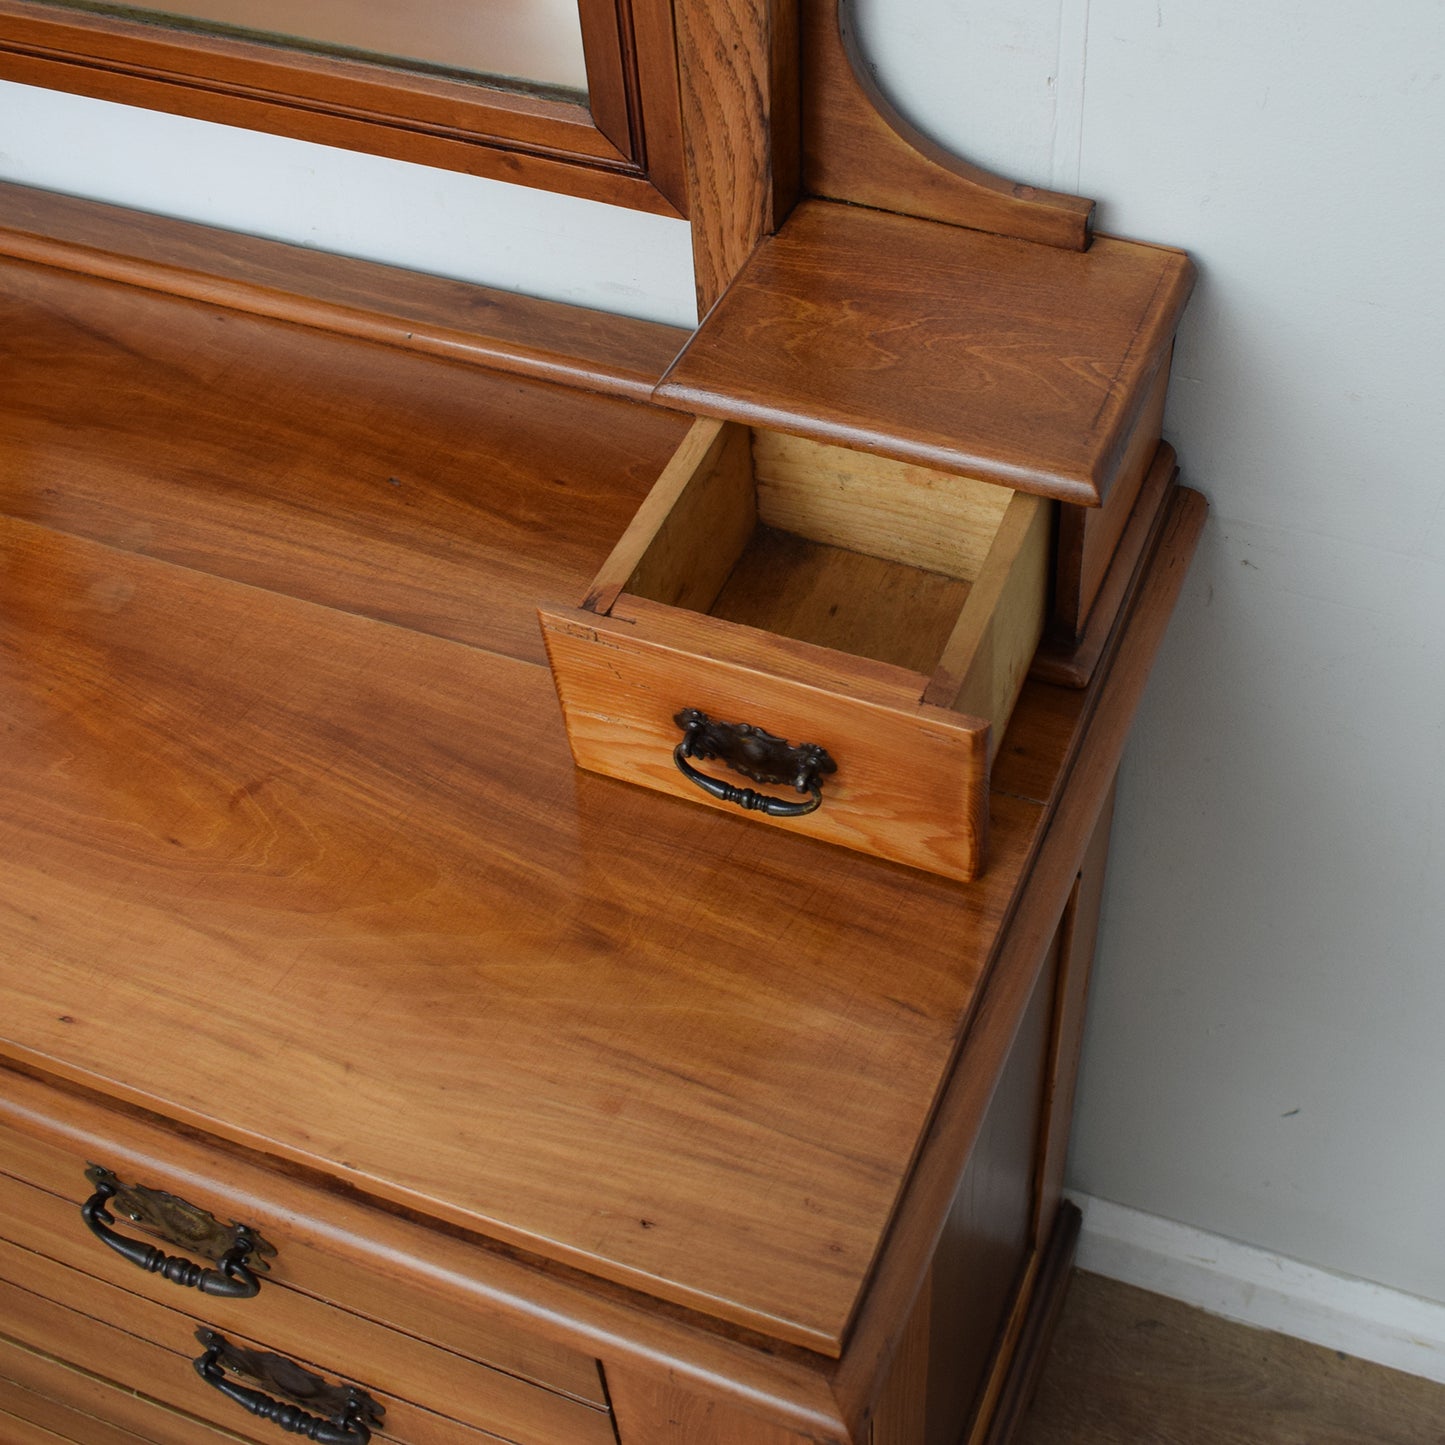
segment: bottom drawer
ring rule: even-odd
[[[277,1247],[257,1298],[246,1302],[244,1332],[272,1338],[278,1329],[317,1333],[311,1322],[319,1310],[335,1334],[337,1317],[348,1317],[347,1367],[377,1380],[388,1391],[431,1403],[442,1412],[509,1440],[562,1439],[586,1445],[611,1445],[614,1439],[598,1365],[591,1356],[511,1326],[399,1272],[392,1255],[337,1254],[337,1239],[368,1232],[376,1221],[338,1199],[308,1199],[299,1210],[271,1194],[278,1181],[225,1160],[224,1183],[211,1175],[217,1161],[168,1134],[142,1131],[140,1150],[122,1148],[117,1137],[136,1139],[136,1122],[67,1099],[62,1102],[12,1076],[0,1080],[0,1193],[12,1179],[27,1200],[12,1190],[0,1198],[0,1235],[88,1273],[103,1273],[98,1260],[108,1252],[91,1239],[78,1208],[93,1190],[84,1173],[89,1161],[111,1167],[128,1183],[169,1191],[222,1220],[244,1218]],[[127,1289],[175,1304],[175,1286],[144,1276],[110,1255]],[[66,1126],[40,1135],[7,1127],[7,1120],[49,1118],[53,1109]],[[173,1238],[152,1233],[149,1242],[199,1260]]]
[[[81,1445],[224,1445],[236,1437],[213,1428],[199,1419],[159,1405],[151,1400],[0,1337],[0,1440],[28,1441],[32,1436],[15,1427],[20,1421],[51,1445],[56,1438]]]
[[[204,1352],[194,1335],[194,1322],[178,1312],[126,1292],[8,1242],[0,1241],[0,1316],[5,1334],[15,1343],[135,1392],[151,1404],[201,1420],[264,1445],[282,1439],[282,1426],[256,1417],[201,1379],[192,1362]],[[385,1418],[372,1437],[405,1445],[480,1445],[497,1439],[400,1399],[377,1397]],[[309,1359],[295,1363],[333,1383],[337,1377]],[[266,1351],[266,1342],[235,1337],[231,1342],[245,1350]]]
[[[523,1445],[612,1445],[616,1437],[595,1364],[590,1364],[591,1383],[579,1367],[566,1376],[597,1397],[581,1400],[463,1354],[430,1341],[366,1318],[365,1307],[394,1301],[362,1290],[358,1308],[320,1298],[294,1286],[295,1275],[312,1284],[316,1263],[268,1220],[265,1230],[279,1249],[262,1275],[259,1294],[242,1300],[206,1296],[138,1268],[93,1237],[82,1220],[79,1204],[93,1188],[84,1175],[84,1160],[0,1127],[0,1233],[13,1245],[134,1301],[107,1318],[126,1321],[130,1312],[158,1308],[182,1317],[165,1338],[195,1356],[191,1334],[197,1325],[211,1325],[227,1337],[265,1342],[267,1350],[302,1359],[324,1359],[319,1372],[357,1377],[375,1395],[421,1402],[431,1413],[472,1427],[482,1437]],[[538,1350],[513,1337],[499,1342],[480,1319],[467,1345],[521,1368],[535,1366]],[[150,1234],[124,1217],[124,1208],[114,1203],[115,1233],[203,1262],[210,1260],[193,1239],[185,1245],[174,1236]],[[357,1283],[334,1267],[320,1282]],[[427,1318],[413,1318],[414,1327],[427,1331]]]

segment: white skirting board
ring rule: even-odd
[[[1169,1297],[1237,1322],[1294,1337],[1445,1384],[1445,1305],[1369,1282],[1332,1273],[1108,1201],[1075,1194],[1071,1196],[1084,1213],[1076,1264],[1079,1268]]]

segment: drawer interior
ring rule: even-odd
[[[993,484],[761,429],[699,421],[599,577],[587,605],[602,612],[622,593],[917,673],[920,699],[1003,722],[1042,628],[1050,530],[1049,503]],[[1007,608],[1012,653],[1000,670],[995,615]]]

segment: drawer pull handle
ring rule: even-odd
[[[816,810],[822,803],[820,775],[835,773],[838,766],[823,747],[812,743],[794,744],[750,724],[715,722],[698,709],[685,708],[673,718],[684,734],[672,753],[680,773],[715,799],[774,817],[802,817]],[[744,788],[704,774],[691,765],[692,758],[719,759],[735,771],[759,783],[791,786],[805,797],[797,802]]]
[[[262,1256],[276,1251],[246,1225],[223,1226],[214,1216],[170,1194],[140,1186],[125,1186],[111,1171],[92,1164],[85,1173],[95,1192],[80,1206],[81,1217],[93,1235],[130,1263],[180,1286],[198,1289],[202,1294],[237,1299],[257,1296],[261,1283],[255,1271],[269,1268]],[[111,1229],[116,1217],[106,1207],[115,1199],[117,1211],[174,1242],[182,1243],[214,1258],[215,1268],[209,1268],[140,1240],[129,1239]]]
[[[371,1438],[371,1427],[381,1425],[385,1410],[369,1393],[353,1385],[331,1384],[283,1356],[236,1347],[214,1330],[200,1329],[195,1333],[205,1352],[192,1362],[196,1371],[205,1382],[259,1418],[277,1424],[284,1432],[300,1435],[320,1445],[367,1445]],[[274,1398],[263,1390],[241,1385],[227,1375],[227,1369],[259,1382],[267,1388],[327,1410],[325,1417],[308,1413],[298,1405]]]

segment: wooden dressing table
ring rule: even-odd
[[[656,389],[688,334],[11,188],[0,188],[3,414],[0,418],[0,841],[0,1434],[21,1441],[280,1439],[278,1425],[328,1439],[581,1445],[933,1445],[1006,1440],[1019,1416],[1067,1275],[1077,1218],[1060,1194],[1117,761],[1204,517],[1157,438],[1169,343],[1187,278],[1134,329],[1094,413],[1111,417],[1099,519],[1065,511],[1056,532],[1076,540],[1037,662],[992,750],[986,868],[967,884],[576,768],[536,622],[538,605],[580,600],[688,432],[687,402]],[[706,323],[676,371],[716,415],[734,405]],[[270,1355],[367,1392],[379,1410],[297,1383]],[[739,244],[715,215],[699,252],[724,257]],[[917,225],[967,229],[924,210]]]

